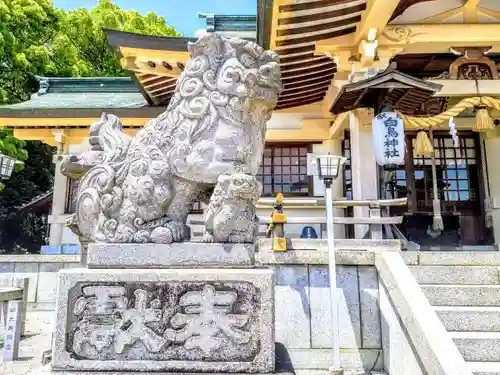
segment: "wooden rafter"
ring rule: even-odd
[[[486,15],[492,18],[496,19],[500,21],[500,11],[490,9],[482,7],[478,7],[478,12],[482,14]]]
[[[465,1],[463,7],[463,22],[466,23],[477,23],[478,21],[478,7],[480,0],[463,0]]]
[[[367,40],[369,31],[371,29],[376,29],[378,34],[385,28],[396,8],[400,2],[400,0],[368,0],[366,10],[363,14],[362,20],[358,27],[353,39],[354,45],[358,47],[362,40]]]
[[[451,9],[420,20],[419,23],[432,24],[438,24],[444,21],[449,18],[453,17],[463,12],[463,8],[461,7],[458,7]]]

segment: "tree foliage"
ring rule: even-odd
[[[0,0],[0,104],[10,104],[28,100],[30,96],[37,88],[36,76],[72,77],[85,76],[119,76],[127,74],[121,68],[117,57],[109,48],[103,28],[153,35],[178,36],[174,28],[166,24],[165,19],[153,13],[142,15],[132,10],[123,10],[109,0],[100,0],[97,6],[91,10],[79,9],[67,12],[54,7],[51,0]],[[15,139],[10,130],[0,130],[0,152],[27,162],[24,170],[20,172],[22,166],[18,166],[18,173],[5,183],[6,187],[0,195],[0,240],[2,248],[23,246],[15,236],[21,236],[23,230],[14,228],[15,224],[25,228],[24,233],[32,233],[27,237],[40,238],[43,231],[39,228],[41,224],[34,218],[15,219],[18,207],[38,195],[51,189],[53,176],[52,157],[53,149],[39,142],[26,142]]]
[[[19,252],[23,251],[38,252],[45,239],[47,228],[44,219],[35,215],[21,215],[19,209],[34,198],[49,191],[53,187],[54,165],[52,161],[53,148],[39,141],[29,141],[23,146],[25,152],[29,155],[22,170],[15,171],[10,179],[4,181],[5,187],[0,196],[0,252]]]
[[[117,57],[109,48],[103,28],[153,35],[178,36],[174,28],[166,24],[165,19],[152,12],[144,15],[132,10],[123,10],[109,0],[101,0],[96,7],[90,10],[78,9],[67,12],[54,8],[50,0],[0,0],[0,103],[13,103],[26,100],[36,88],[35,75],[68,77],[73,76],[115,76],[125,74],[121,68]]]

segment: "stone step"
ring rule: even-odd
[[[473,373],[475,375],[500,375],[500,362],[468,362],[468,365],[470,369]]]
[[[500,285],[428,285],[424,284],[420,287],[432,306],[500,306]]]
[[[419,284],[457,284],[462,285],[487,284],[500,284],[499,273],[499,267],[475,266],[409,266],[410,269],[413,275]]]
[[[500,332],[449,332],[458,349],[464,358],[465,361],[484,362],[500,362]]]
[[[472,331],[495,332],[500,332],[500,307],[494,306],[436,306],[435,310],[437,314],[447,331]]]

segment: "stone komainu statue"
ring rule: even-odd
[[[76,211],[69,226],[87,241],[128,243],[135,242],[171,243],[186,240],[189,232],[186,223],[189,211],[197,200],[210,198],[220,178],[221,184],[209,205],[209,230],[204,237],[205,241],[214,241],[223,238],[230,242],[248,242],[253,238],[241,232],[240,224],[235,226],[237,234],[219,226],[243,215],[246,221],[255,211],[255,202],[261,191],[261,185],[255,179],[263,151],[266,126],[282,88],[277,54],[265,51],[255,43],[239,39],[229,39],[210,33],[188,46],[191,57],[179,79],[174,93],[165,112],[149,122],[133,137],[124,134],[120,121],[116,116],[104,114],[90,129],[90,149],[81,155],[69,157],[63,164],[62,172],[71,177],[81,177],[77,198]],[[230,206],[248,204],[233,217],[223,217],[232,214],[224,205]],[[254,225],[247,225],[249,231],[254,231]],[[231,191],[223,191],[227,186],[231,186]],[[241,182],[243,191],[237,193]]]

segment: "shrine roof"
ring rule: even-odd
[[[255,41],[257,30],[257,15],[225,15],[210,13],[198,13],[198,18],[205,19],[206,23],[205,31],[210,32],[214,32],[224,36],[230,36],[228,37],[236,36],[250,40]]]
[[[227,15],[201,14],[207,21],[207,31],[227,35],[236,32],[256,33],[257,43],[267,49],[273,50],[280,55],[280,64],[284,89],[280,96],[276,109],[291,108],[322,101],[338,68],[331,57],[315,54],[315,43],[321,40],[355,33],[366,7],[366,0],[344,0],[340,1],[322,0],[305,0],[295,4],[282,4],[276,0],[257,0],[257,15]],[[105,30],[109,43],[121,57],[122,67],[132,72],[146,100],[153,106],[163,106],[167,105],[174,91],[177,79],[182,71],[189,56],[187,52],[187,42],[195,39],[149,36],[109,30]]]
[[[385,71],[363,80],[344,85],[331,106],[331,112],[337,114],[359,108],[373,108],[377,102],[398,110],[406,114],[416,114],[422,104],[428,100],[437,92],[441,89],[441,85],[420,79],[401,72],[395,69],[394,64]]]
[[[108,112],[127,117],[147,117],[159,113],[160,108],[151,108],[133,81],[130,77],[94,77],[82,78],[36,77],[39,85],[38,91],[31,95],[31,99],[20,103],[0,106],[0,118],[36,118],[45,117],[56,118],[99,117],[102,112]]]
[[[27,101],[15,104],[0,106],[0,111],[7,110],[70,108],[139,108],[148,105],[130,77],[109,77],[73,78],[36,77],[39,84],[39,90]]]
[[[17,208],[20,212],[25,214],[30,212],[37,211],[41,209],[51,209],[46,205],[52,202],[53,198],[53,189],[44,193],[40,194],[29,201],[24,203]]]

